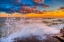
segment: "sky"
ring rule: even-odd
[[[0,0],[0,12],[12,13],[16,12],[20,13],[24,13],[35,12],[33,13],[37,12],[40,12],[40,10],[53,10],[57,9],[61,7],[64,7],[64,0]]]

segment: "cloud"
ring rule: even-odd
[[[16,4],[21,3],[21,0],[11,0],[9,1],[13,4]]]
[[[41,6],[44,8],[49,8],[49,6],[44,4],[43,5],[44,0],[33,0],[34,2],[33,1],[34,5]]]
[[[41,13],[40,9],[39,11],[38,8],[39,6],[47,8],[48,7],[50,6],[43,4],[44,0],[30,0],[32,3],[33,4],[25,4],[24,2],[20,2],[23,0],[0,0],[0,12],[12,13],[16,12],[20,13],[18,12],[23,13]],[[28,1],[29,1],[29,0],[28,0]]]
[[[9,4],[10,2],[10,0],[0,0],[0,4]]]
[[[61,10],[64,11],[64,7],[61,7],[57,10]]]
[[[34,2],[40,4],[44,2],[44,0],[34,0]]]
[[[19,7],[21,8],[17,11],[20,13],[42,13],[43,11],[38,10],[38,6],[31,7],[25,6],[21,6],[23,7]]]
[[[12,9],[8,8],[4,8],[0,7],[0,12],[12,13],[16,12]]]
[[[38,6],[30,7],[26,6],[22,6],[22,8],[21,6],[18,12],[25,13],[36,13],[37,10],[38,12]]]
[[[64,7],[60,7],[60,9],[64,9]]]
[[[42,7],[45,8],[49,8],[49,6],[44,4],[42,4]]]

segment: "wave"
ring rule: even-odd
[[[33,36],[37,35],[41,37],[40,39],[45,39],[45,37],[46,39],[45,34],[55,34],[60,32],[60,30],[58,28],[50,27],[43,23],[42,24],[42,20],[40,19],[28,19],[22,18],[18,20],[15,18],[7,18],[4,24],[6,25],[2,26],[2,35],[1,42],[13,42],[14,37],[15,38],[19,38],[22,37],[20,38],[24,37],[28,37],[32,35],[35,35]]]

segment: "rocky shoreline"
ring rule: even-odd
[[[64,42],[64,28],[61,29],[59,34],[55,34],[54,36],[47,35],[46,38],[47,39],[42,40],[36,39],[39,37],[35,36],[31,36],[27,38],[16,38],[15,37],[14,42]]]
[[[55,35],[54,38],[58,39],[59,41],[60,42],[64,42],[64,29],[63,27],[60,31],[60,33]]]

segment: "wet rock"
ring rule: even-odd
[[[55,35],[54,37],[60,41],[60,42],[64,42],[64,29],[63,27],[60,31],[60,33]]]

